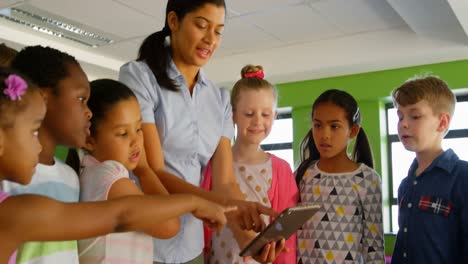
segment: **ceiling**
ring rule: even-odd
[[[222,44],[205,69],[209,77],[220,85],[229,86],[238,78],[241,67],[249,63],[264,65],[268,79],[275,83],[296,81],[440,62],[464,59],[468,59],[468,1],[462,0],[236,0],[226,0],[228,8]],[[48,45],[67,52],[79,59],[91,79],[105,77],[116,78],[119,67],[127,61],[135,59],[139,45],[146,35],[163,28],[166,0],[0,0],[0,9],[15,7],[28,7],[56,18],[61,18],[112,37],[116,42],[94,48],[32,30],[4,19],[0,19],[0,41],[17,48],[29,45]]]

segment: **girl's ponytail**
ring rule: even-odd
[[[72,148],[70,148],[67,155],[65,163],[71,167],[72,167],[75,172],[79,175],[80,163],[80,161],[78,153],[76,149]]]
[[[167,25],[161,30],[150,35],[145,39],[141,45],[139,50],[139,54],[137,60],[146,62],[149,67],[152,71],[159,85],[163,88],[173,91],[178,91],[178,87],[175,82],[175,81],[170,78],[167,72],[168,67],[169,69],[170,55],[170,47],[165,44],[166,37],[170,35],[171,31]]]
[[[304,174],[308,168],[312,165],[314,161],[318,160],[320,157],[320,155],[315,145],[312,133],[312,129],[311,128],[302,141],[300,145],[300,158],[301,162],[297,169],[296,170],[295,177],[297,186],[298,186],[304,175]]]
[[[367,136],[362,127],[361,127],[356,137],[352,158],[355,162],[359,163],[363,163],[367,165],[368,167],[373,168],[374,168],[374,163],[372,151],[370,144],[368,140]]]

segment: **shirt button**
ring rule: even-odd
[[[404,258],[408,257],[407,256],[406,252],[404,252],[403,255]]]
[[[413,185],[417,185],[418,182],[415,180],[413,181]]]
[[[407,232],[407,228],[406,227],[402,230],[406,233]]]
[[[408,208],[412,208],[412,203],[408,203],[407,207],[408,205]]]

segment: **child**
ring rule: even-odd
[[[298,232],[298,263],[384,263],[384,255],[382,217],[382,203],[380,179],[378,174],[373,169],[373,160],[371,150],[366,136],[361,126],[361,114],[356,101],[351,95],[343,91],[332,89],[324,92],[317,98],[312,107],[312,120],[313,126],[301,144],[301,163],[296,172],[296,181],[299,187],[301,204],[316,203],[321,205],[321,209]],[[348,143],[356,136],[352,158],[347,154]]]
[[[9,196],[0,190],[0,263],[16,263],[13,253],[17,247],[26,241],[32,241],[78,239],[99,236],[110,232],[119,232],[143,230],[148,230],[159,223],[191,211],[197,218],[208,219],[207,223],[218,229],[222,227],[226,221],[225,216],[226,210],[216,204],[191,195],[153,196],[130,196],[105,202],[83,203],[62,203],[43,196],[33,195]],[[45,115],[46,107],[38,88],[25,80],[24,76],[4,68],[0,68],[0,180],[8,180],[22,184],[29,183],[34,172],[38,161],[38,156],[41,151],[41,145],[38,139],[38,132]]]
[[[85,155],[82,163],[83,167],[80,177],[80,201],[98,201],[114,199],[128,195],[142,195],[143,193],[129,177],[128,170],[135,170],[137,178],[139,176],[137,164],[142,163],[146,167],[144,155],[143,136],[141,130],[141,118],[140,109],[136,98],[132,91],[122,83],[107,79],[91,81],[91,96],[89,102],[89,107],[94,114],[91,120],[91,133],[87,141],[86,148],[90,155]],[[136,232],[132,232],[121,234],[110,234],[105,236],[79,241],[80,263],[94,263],[98,260],[104,262],[118,260],[123,263],[153,263],[153,243],[150,235],[160,238],[170,238],[178,232],[179,219],[175,218],[163,225],[159,225],[145,231],[148,235]],[[151,175],[150,179],[157,179],[156,175]],[[149,187],[154,184],[144,184]]]
[[[279,212],[288,207],[296,205],[298,192],[290,166],[287,162],[261,149],[260,144],[269,134],[276,116],[277,94],[276,88],[264,79],[263,69],[261,66],[247,65],[241,71],[242,78],[234,85],[231,95],[231,102],[233,113],[233,120],[237,128],[237,136],[233,148],[235,174],[241,190],[248,201],[256,201]],[[220,234],[212,237],[212,255],[209,263],[258,263],[252,260],[245,262],[239,257],[240,249],[230,229],[224,228]],[[278,256],[275,263],[294,263],[296,259],[296,238],[294,234],[285,244],[289,251]],[[205,173],[204,186],[211,180],[211,166]],[[264,218],[266,225],[270,222],[269,218]]]
[[[409,170],[408,175],[401,183],[398,190],[399,216],[399,229],[391,263],[468,263],[468,211],[466,205],[468,201],[468,162],[460,160],[451,149],[444,151],[441,146],[442,139],[448,131],[450,122],[453,115],[456,102],[456,98],[445,82],[435,77],[426,77],[408,81],[392,92],[393,101],[399,118],[398,125],[398,134],[402,143],[407,150],[415,152],[416,156]]]
[[[12,67],[27,75],[33,82],[37,84],[47,99],[47,111],[43,122],[39,130],[38,138],[43,148],[39,156],[39,163],[32,181],[26,186],[6,181],[2,183],[3,191],[13,195],[20,194],[34,194],[43,195],[64,202],[79,202],[79,182],[77,174],[68,166],[54,156],[57,146],[80,147],[84,145],[86,137],[89,133],[91,113],[87,106],[90,91],[88,79],[79,64],[74,57],[53,48],[37,46],[23,48],[12,61]],[[59,242],[31,242],[26,244],[19,250],[17,262],[22,264],[33,263],[63,263],[78,264],[78,254],[77,241],[61,241]]]

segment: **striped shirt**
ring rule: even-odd
[[[124,263],[128,264],[137,263],[145,264],[153,262],[153,245],[151,236],[145,234],[140,232],[125,232],[127,233],[111,234],[90,239],[78,240],[80,264],[93,264],[104,263],[108,264],[119,263]],[[101,163],[92,156],[88,155],[84,157],[82,164],[84,167],[80,177],[80,182],[81,186],[80,197],[81,201],[103,201],[107,200],[110,189],[114,183],[123,178],[129,178],[127,169],[119,162],[109,160]]]
[[[38,164],[36,168],[36,172],[33,176],[31,182],[27,185],[22,185],[4,180],[1,187],[6,192],[12,195],[27,194],[34,194],[46,196],[64,202],[77,202],[79,199],[79,182],[78,177],[73,169],[58,159],[54,159],[54,165],[50,165]],[[78,264],[78,255],[77,240],[70,241],[38,242],[28,242],[18,249],[17,264],[42,264],[57,263]]]

